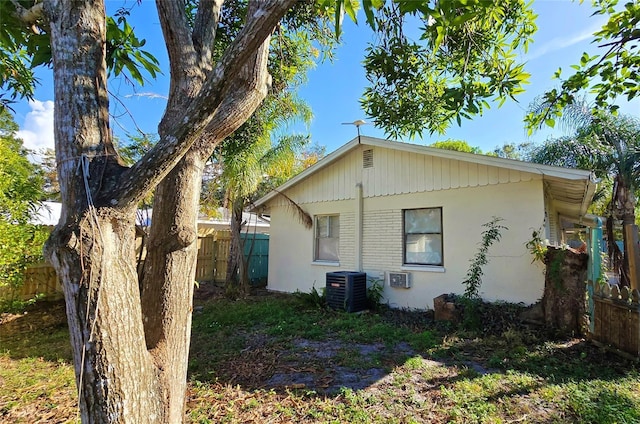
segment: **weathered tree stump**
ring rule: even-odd
[[[434,319],[437,321],[448,321],[454,323],[460,322],[460,312],[457,308],[452,295],[446,294],[442,294],[434,299],[434,312],[435,314]]]
[[[565,333],[576,334],[581,334],[584,315],[586,311],[585,302],[585,284],[587,273],[588,255],[571,250],[549,247],[545,256],[544,262],[546,266],[544,295],[542,301],[542,305],[544,312],[544,320],[546,325]]]

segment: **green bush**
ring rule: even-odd
[[[0,112],[0,241],[0,290],[10,287],[9,293],[13,292],[23,284],[24,272],[28,265],[42,260],[42,248],[48,232],[29,222],[44,196],[42,172],[40,166],[30,162],[27,157],[29,151],[23,147],[22,140],[15,137],[18,127],[7,110],[3,108]],[[3,300],[13,302],[14,298]]]
[[[326,295],[324,287],[319,293],[316,289],[314,285],[309,293],[300,292],[299,290],[294,293],[294,295],[300,302],[306,306],[311,308],[326,309],[327,305]]]

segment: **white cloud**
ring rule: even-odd
[[[565,37],[556,37],[538,47],[529,54],[525,56],[527,60],[533,60],[553,52],[567,48],[586,40],[593,39],[594,32],[600,30],[605,22],[605,20],[601,19],[590,27],[581,31],[581,32],[569,35]]]
[[[161,99],[168,100],[168,97],[154,92],[140,92],[142,93],[137,93],[129,94],[124,96],[125,98],[142,97],[153,99],[159,98]]]
[[[31,111],[27,113],[23,124],[17,134],[24,142],[24,146],[39,153],[42,149],[49,148],[54,148],[54,101],[42,101],[34,100],[29,102],[29,106],[31,107]]]

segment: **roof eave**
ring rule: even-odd
[[[394,149],[419,154],[427,154],[432,156],[469,162],[526,172],[543,176],[543,178],[558,178],[571,181],[591,181],[591,175],[589,171],[544,165],[496,157],[436,148],[365,136],[361,136],[353,139],[299,174],[264,196],[254,203],[253,211],[261,210],[266,204],[280,193],[286,190],[318,171],[330,165],[360,144],[370,146]],[[585,206],[581,207],[581,212],[584,208],[584,214],[590,202],[590,196]]]
[[[280,186],[277,189],[273,190],[255,202],[251,210],[254,211],[260,210],[265,204],[275,197],[281,192],[286,190],[316,172],[328,166],[333,163],[345,154],[359,145],[359,139],[356,137],[336,150],[326,156],[313,165],[303,171]]]

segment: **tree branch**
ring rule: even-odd
[[[267,69],[269,54],[270,36],[264,42],[253,58],[248,62],[234,83],[229,89],[229,94],[206,127],[204,135],[195,142],[191,149],[199,152],[201,159],[205,160],[210,157],[216,145],[235,131],[253,114],[256,108],[266,97],[271,78]]]
[[[11,2],[14,6],[16,10],[16,15],[20,20],[29,25],[33,25],[39,20],[44,18],[44,6],[42,2],[38,2],[28,9],[23,6],[16,0],[11,0]]]
[[[192,38],[193,44],[199,59],[198,64],[199,68],[208,71],[212,69],[212,58],[213,44],[215,39],[217,26],[219,22],[223,0],[201,0],[196,15]]]
[[[206,77],[197,66],[198,60],[187,21],[184,1],[174,1],[156,0],[156,5],[164,38],[168,53],[170,66],[171,83],[169,91],[169,103],[165,112],[173,111],[178,104],[184,104],[196,94],[189,91],[190,83],[195,78],[201,81]]]
[[[136,203],[158,184],[190,148],[206,129],[240,75],[243,68],[269,36],[286,11],[295,4],[296,0],[271,0],[265,1],[253,2],[255,11],[248,15],[246,24],[228,48],[216,67],[210,72],[206,81],[199,93],[175,119],[171,119],[171,125],[161,129],[161,138],[158,144],[139,161],[121,175],[117,189],[106,190],[100,197],[100,201],[114,206],[119,205],[124,206],[132,202]],[[157,3],[171,3],[161,1]]]

